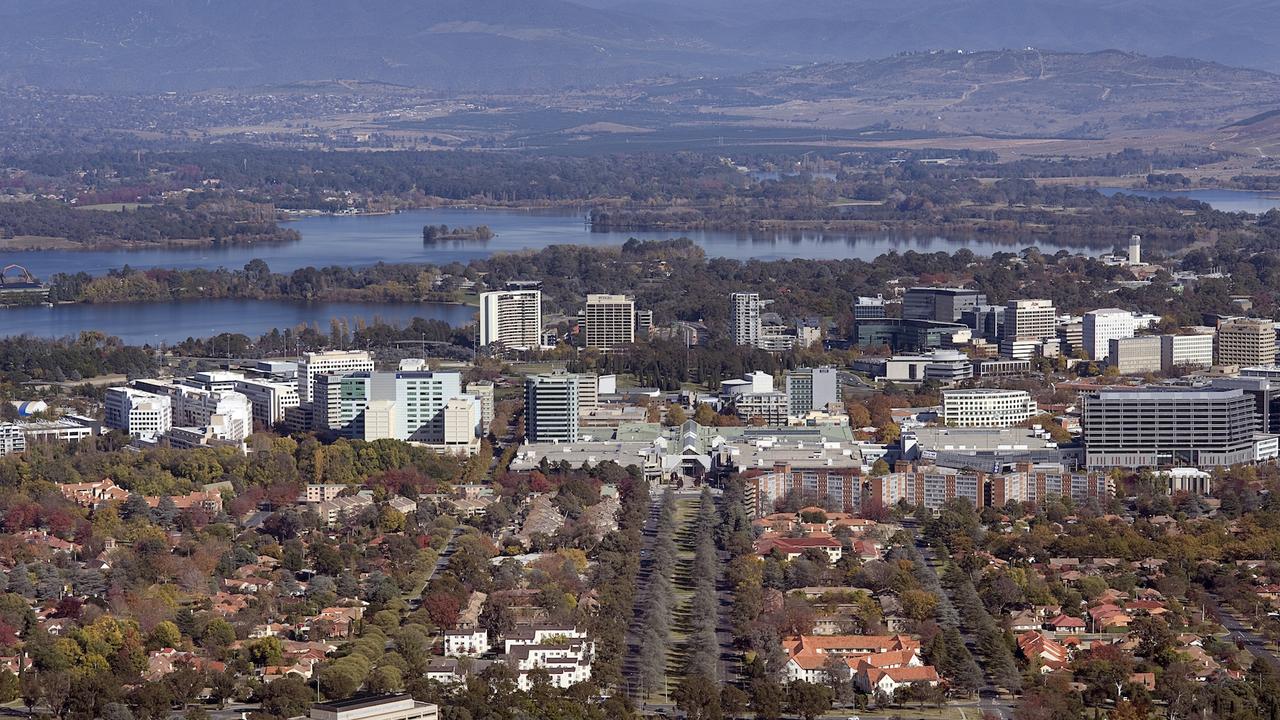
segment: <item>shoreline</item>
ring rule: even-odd
[[[173,297],[169,298],[120,300],[99,302],[69,300],[23,304],[0,304],[0,314],[9,309],[41,308],[52,309],[65,306],[93,306],[150,305],[190,302],[245,301],[270,302],[288,302],[302,305],[343,303],[354,304],[403,306],[415,306],[428,305],[479,308],[478,302],[447,300],[426,300],[408,301],[380,300],[296,298],[281,296],[258,297],[248,296],[226,296],[224,297]]]

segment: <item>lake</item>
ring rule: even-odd
[[[53,338],[79,335],[82,330],[95,330],[120,338],[129,344],[172,344],[193,337],[210,337],[225,332],[242,333],[254,339],[274,328],[286,329],[309,323],[327,334],[332,319],[345,319],[353,330],[358,319],[370,322],[377,320],[403,326],[415,317],[442,320],[458,327],[473,322],[476,314],[475,307],[438,303],[414,303],[392,304],[336,302],[300,302],[281,300],[212,299],[208,300],[181,300],[164,303],[91,305],[87,304],[0,308],[0,335],[28,335]]]
[[[1280,192],[1266,192],[1216,189],[1201,189],[1182,191],[1160,191],[1140,189],[1105,187],[1097,187],[1099,192],[1109,197],[1119,193],[1155,199],[1176,199],[1181,198],[1199,201],[1208,204],[1215,209],[1227,212],[1245,212],[1255,214],[1261,214],[1280,207]]]
[[[19,263],[44,280],[56,272],[100,274],[127,265],[137,268],[241,268],[252,259],[261,258],[276,272],[289,272],[306,266],[367,266],[378,262],[447,264],[483,258],[496,253],[538,249],[554,244],[621,245],[631,238],[658,241],[686,235],[706,250],[708,256],[744,259],[872,259],[889,251],[951,252],[965,247],[982,256],[998,251],[1018,251],[1030,243],[1004,243],[988,238],[903,237],[886,233],[860,234],[833,233],[757,234],[716,231],[674,232],[590,231],[582,213],[441,208],[408,211],[393,215],[308,216],[286,224],[302,234],[301,242],[213,248],[166,248],[100,251],[0,251],[0,264]],[[426,224],[470,227],[487,224],[497,235],[487,242],[441,242],[424,247],[421,230]],[[1050,254],[1060,247],[1042,243],[1041,249]]]

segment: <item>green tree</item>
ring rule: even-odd
[[[751,700],[751,707],[758,720],[776,720],[782,715],[785,699],[785,693],[782,685],[775,680],[764,676],[751,678],[749,689]]]
[[[301,677],[290,675],[261,686],[257,698],[261,704],[263,711],[270,716],[281,720],[306,714],[314,699],[314,692]]]
[[[182,643],[182,635],[176,624],[167,620],[158,624],[152,631],[147,640],[147,650],[154,650],[165,648],[179,648]]]
[[[802,681],[795,681],[788,686],[786,694],[786,703],[789,710],[805,720],[811,720],[828,711],[832,705],[832,692],[830,688],[824,685]]]
[[[672,694],[677,708],[690,720],[720,720],[722,714],[720,704],[720,693],[717,684],[705,675],[699,674],[689,674],[683,679]]]

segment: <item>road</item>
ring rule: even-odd
[[[445,546],[441,551],[435,565],[423,584],[424,591],[426,586],[437,574],[445,569],[454,551],[454,544],[457,538],[463,534],[465,526],[457,525],[453,529]],[[421,591],[417,594],[421,595]]]
[[[623,678],[634,679],[640,677],[640,634],[643,629],[643,619],[652,573],[653,551],[657,536],[657,526],[661,512],[663,488],[655,487],[656,492],[651,492],[648,513],[642,531],[640,554],[640,562],[635,581],[634,604],[626,638],[626,655],[623,661]],[[628,681],[628,694],[635,700],[643,700],[642,689]]]
[[[722,683],[738,685],[741,681],[740,656],[734,645],[732,630],[731,613],[733,601],[733,590],[723,570],[728,567],[730,559],[729,553],[722,551],[718,553],[721,571],[717,578],[718,614],[716,631],[720,652],[720,679]]]
[[[989,715],[1004,720],[1012,716],[1010,699],[1001,695],[999,688],[995,685],[984,667],[983,672],[985,686],[979,689],[977,699],[972,701],[951,702],[947,704],[960,707],[973,706],[983,715]],[[915,524],[904,522],[904,527],[911,532],[916,548],[924,560],[927,570],[936,577],[935,558],[934,549],[922,539]],[[959,628],[963,641],[970,652],[978,661],[976,639],[961,622]],[[950,595],[950,590],[943,585],[944,590]],[[954,597],[950,600],[954,605]]]
[[[1220,596],[1212,593],[1206,593],[1208,601],[1206,608],[1230,634],[1232,639],[1239,642],[1243,642],[1243,646],[1255,657],[1271,664],[1273,668],[1280,669],[1280,656],[1267,648],[1267,641],[1250,627],[1237,619],[1224,604]]]

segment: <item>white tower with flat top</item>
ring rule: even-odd
[[[1128,265],[1138,265],[1142,264],[1141,257],[1141,236],[1137,234],[1132,234],[1129,240],[1128,253]]]

